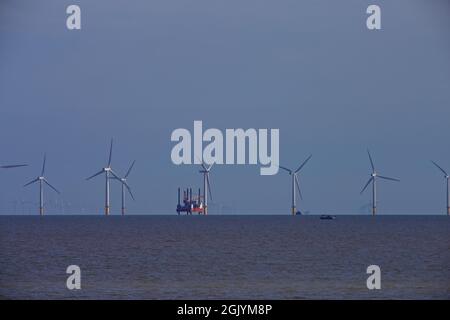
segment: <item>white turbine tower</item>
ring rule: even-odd
[[[444,172],[444,177],[446,180],[446,197],[447,211],[447,215],[449,215],[450,217],[450,196],[449,183],[450,177],[448,173],[441,167],[435,162],[433,160],[432,162],[443,174]]]
[[[292,216],[297,214],[296,207],[296,194],[298,193],[300,199],[302,199],[302,196],[299,183],[298,174],[300,171],[306,164],[310,159],[313,156],[311,155],[294,171],[288,168],[281,166],[278,167],[288,172],[291,177],[291,212]],[[297,188],[297,193],[296,191]]]
[[[209,174],[213,164],[212,164],[207,167],[203,161],[202,161],[201,165],[203,169],[198,172],[203,173],[203,185],[204,211],[203,211],[206,216],[208,213],[208,192],[210,200],[212,200],[212,195],[209,177]]]
[[[379,178],[387,180],[395,181],[399,182],[400,180],[399,179],[382,176],[377,173],[375,169],[374,163],[370,153],[368,149],[367,151],[371,165],[372,171],[373,172],[369,175],[371,176],[363,188],[360,193],[361,194],[363,193],[370,183],[372,183],[372,215],[375,215],[377,210],[377,197],[376,182],[377,178]]]
[[[101,169],[100,171],[89,177],[85,180],[89,180],[99,175],[104,173],[105,175],[105,215],[109,215],[110,211],[110,186],[109,182],[110,178],[110,174],[114,177],[116,178],[124,184],[124,183],[114,172],[111,167],[112,151],[113,144],[113,140],[111,139],[109,154],[109,158],[107,166]]]
[[[51,185],[45,177],[44,175],[45,173],[46,160],[46,156],[44,153],[44,156],[42,168],[40,176],[24,185],[24,187],[25,187],[34,183],[39,182],[39,214],[42,216],[44,213],[44,196],[43,191],[44,193],[43,187],[44,189],[44,183],[46,184],[52,189],[59,194],[60,192],[55,187]]]
[[[123,178],[118,179],[115,177],[114,176],[113,179],[122,181],[121,188],[121,195],[122,207],[121,209],[122,215],[125,215],[125,197],[126,199],[125,189],[125,187],[134,201],[135,199],[132,192],[131,193],[131,189],[127,183],[127,178],[129,175],[135,163],[135,161],[133,161],[126,174]]]

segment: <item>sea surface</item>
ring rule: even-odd
[[[148,216],[0,216],[0,298],[7,299],[386,299],[450,299],[450,216],[339,216],[334,220],[320,220],[318,216]],[[369,265],[378,265],[381,269],[381,290],[368,290],[366,284],[367,276],[366,270]],[[66,268],[70,265],[78,265],[81,269],[81,290],[68,290]]]

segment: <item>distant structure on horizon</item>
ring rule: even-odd
[[[212,202],[212,195],[209,175],[213,164],[209,165],[205,164],[205,162],[201,161],[202,170],[198,171],[203,174],[203,196],[199,187],[198,191],[198,195],[194,197],[192,188],[188,188],[185,190],[183,190],[183,199],[181,199],[181,190],[178,186],[178,199],[176,211],[179,215],[184,212],[188,215],[192,215],[192,213],[196,213],[204,215],[208,215],[208,197]]]
[[[183,190],[183,199],[181,202],[181,190],[182,189],[178,188],[178,202],[176,210],[179,216],[183,212],[188,215],[192,215],[192,213],[196,213],[206,215],[205,208],[203,201],[203,197],[201,194],[200,187],[198,190],[198,195],[194,197],[193,193],[192,188],[188,188],[185,190]]]

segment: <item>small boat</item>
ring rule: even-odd
[[[320,219],[325,220],[332,220],[336,219],[336,216],[328,215],[322,215],[321,214]]]

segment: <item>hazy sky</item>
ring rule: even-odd
[[[445,210],[444,177],[430,162],[431,158],[450,170],[450,6],[447,1],[335,1],[187,0],[129,1],[97,0],[74,1],[50,0],[1,0],[0,8],[0,164],[29,162],[30,167],[0,171],[0,213],[37,213],[38,186],[21,187],[40,173],[43,153],[47,152],[47,179],[62,191],[60,198],[46,188],[47,201],[65,200],[67,212],[103,212],[104,179],[83,180],[106,164],[109,139],[114,136],[113,168],[122,175],[133,159],[138,160],[129,180],[136,197],[136,202],[129,201],[129,213],[175,213],[177,186],[200,187],[202,181],[197,167],[172,165],[170,133],[177,128],[192,129],[194,120],[202,120],[205,128],[280,128],[280,163],[294,168],[312,152],[313,157],[300,176],[304,201],[299,204],[300,209],[314,213],[367,213],[362,207],[370,202],[370,192],[360,196],[359,192],[369,177],[370,166],[365,149],[370,147],[379,173],[400,178],[400,183],[379,181],[379,213],[439,213]],[[259,166],[224,166],[216,166],[211,174],[214,202],[224,207],[223,212],[290,214],[290,179],[283,171],[274,176],[259,176]],[[82,31],[66,30],[66,6],[77,3],[82,9]],[[369,31],[366,27],[366,9],[369,4],[379,4],[382,11],[382,31]],[[112,213],[120,212],[120,187],[115,183],[112,187]],[[61,211],[50,205],[47,212],[54,213]]]

